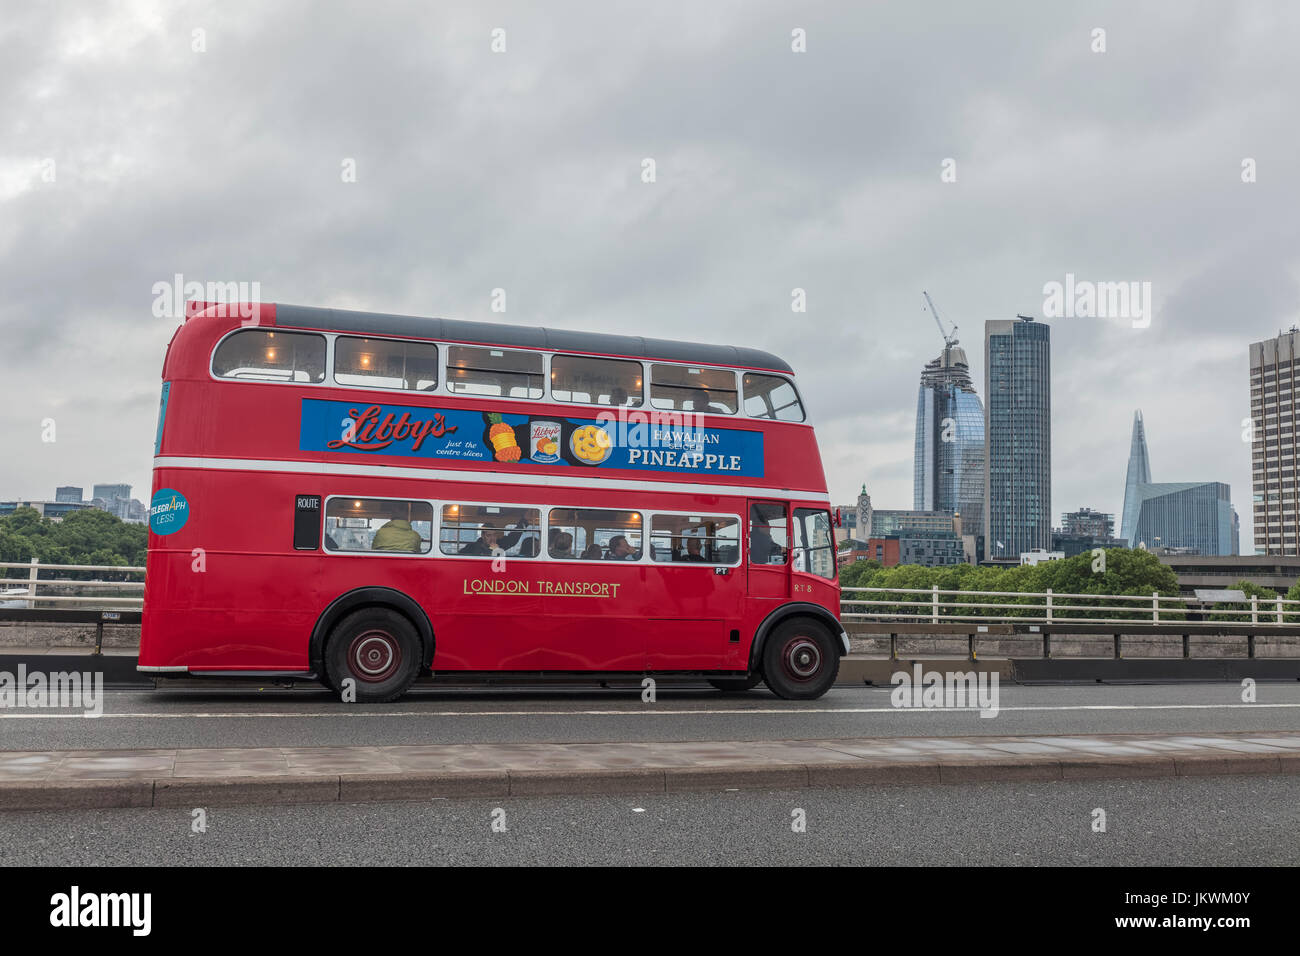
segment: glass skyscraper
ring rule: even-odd
[[[1144,483],[1136,486],[1137,515],[1131,547],[1143,544],[1149,549],[1170,547],[1192,549],[1202,555],[1235,555],[1238,551],[1238,534],[1236,517],[1230,501],[1230,486],[1220,482],[1171,482],[1167,483]]]
[[[1013,320],[994,320],[985,322],[985,396],[986,400],[984,518],[985,554],[990,558],[1018,559],[1020,553],[1036,549],[1051,549],[1051,422],[1050,327],[1026,317]]]
[[[963,534],[980,536],[983,532],[984,430],[984,409],[971,381],[966,352],[954,343],[945,346],[942,354],[924,367],[918,392],[914,458],[914,511],[961,513]]]

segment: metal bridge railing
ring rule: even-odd
[[[1169,625],[1171,630],[1186,622],[1237,623],[1256,625],[1300,625],[1300,600],[1249,598],[1244,601],[1209,603],[1157,593],[1138,595],[1080,594],[1059,592],[1014,592],[943,590],[936,586],[925,589],[843,587],[840,617],[846,622],[905,622],[938,624]]]
[[[104,608],[138,610],[142,608],[145,568],[133,566],[72,565],[41,563],[33,559],[29,562],[0,562],[0,568],[7,572],[12,569],[27,570],[27,578],[0,577],[0,608],[53,608],[62,607],[80,609]],[[51,574],[66,574],[70,572],[120,575],[125,573],[140,580],[115,580],[54,578]]]

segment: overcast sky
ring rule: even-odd
[[[1066,279],[1150,282],[1155,304],[1148,329],[1128,319],[1052,318],[1054,516],[1082,506],[1120,512],[1132,414],[1144,410],[1154,481],[1229,481],[1250,554],[1247,344],[1298,322],[1300,4],[1276,3],[555,3],[2,3],[0,74],[0,498],[52,498],[55,485],[126,481],[147,501],[162,356],[176,321],[153,317],[154,283],[172,279],[259,283],[263,300],[642,334],[762,347],[790,361],[815,419],[833,499],[848,502],[865,481],[877,507],[910,507],[918,372],[943,346],[920,294],[926,288],[967,348],[983,399],[983,321],[1044,314],[1044,283]],[[507,315],[491,312],[491,291],[507,290]],[[807,313],[791,312],[792,289],[806,289]],[[642,182],[643,159],[655,159],[656,182]],[[793,30],[806,31],[806,52],[792,51]],[[1254,159],[1257,182],[1243,183],[1244,159]],[[41,441],[45,418],[55,419],[55,442]],[[491,50],[495,28],[504,29],[505,53]]]

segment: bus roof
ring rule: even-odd
[[[357,333],[377,336],[388,335],[520,348],[586,353],[768,370],[793,374],[793,369],[783,360],[769,352],[743,347],[701,344],[605,333],[584,332],[498,323],[423,317],[290,305],[276,303],[274,325],[281,327]]]

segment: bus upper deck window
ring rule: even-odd
[[[246,329],[227,336],[217,348],[212,361],[212,373],[218,377],[244,380],[304,383],[324,382],[326,343],[323,336],[309,333]]]
[[[340,385],[402,390],[431,391],[437,387],[437,348],[434,344],[393,340],[349,337],[339,336],[335,346],[334,379]]]
[[[568,355],[554,355],[551,365],[551,395],[556,401],[627,407],[637,407],[643,405],[643,382],[642,367],[639,362]]]
[[[780,421],[803,422],[805,417],[798,394],[792,382],[779,376],[750,373],[743,376],[744,402],[745,413],[751,417],[775,419]]]
[[[540,399],[543,395],[543,358],[540,353],[517,350],[464,346],[448,346],[447,386],[451,392],[470,395],[523,399]]]
[[[734,414],[737,408],[736,374],[730,370],[659,364],[652,364],[651,369],[651,405],[657,409],[677,410],[723,414]]]

